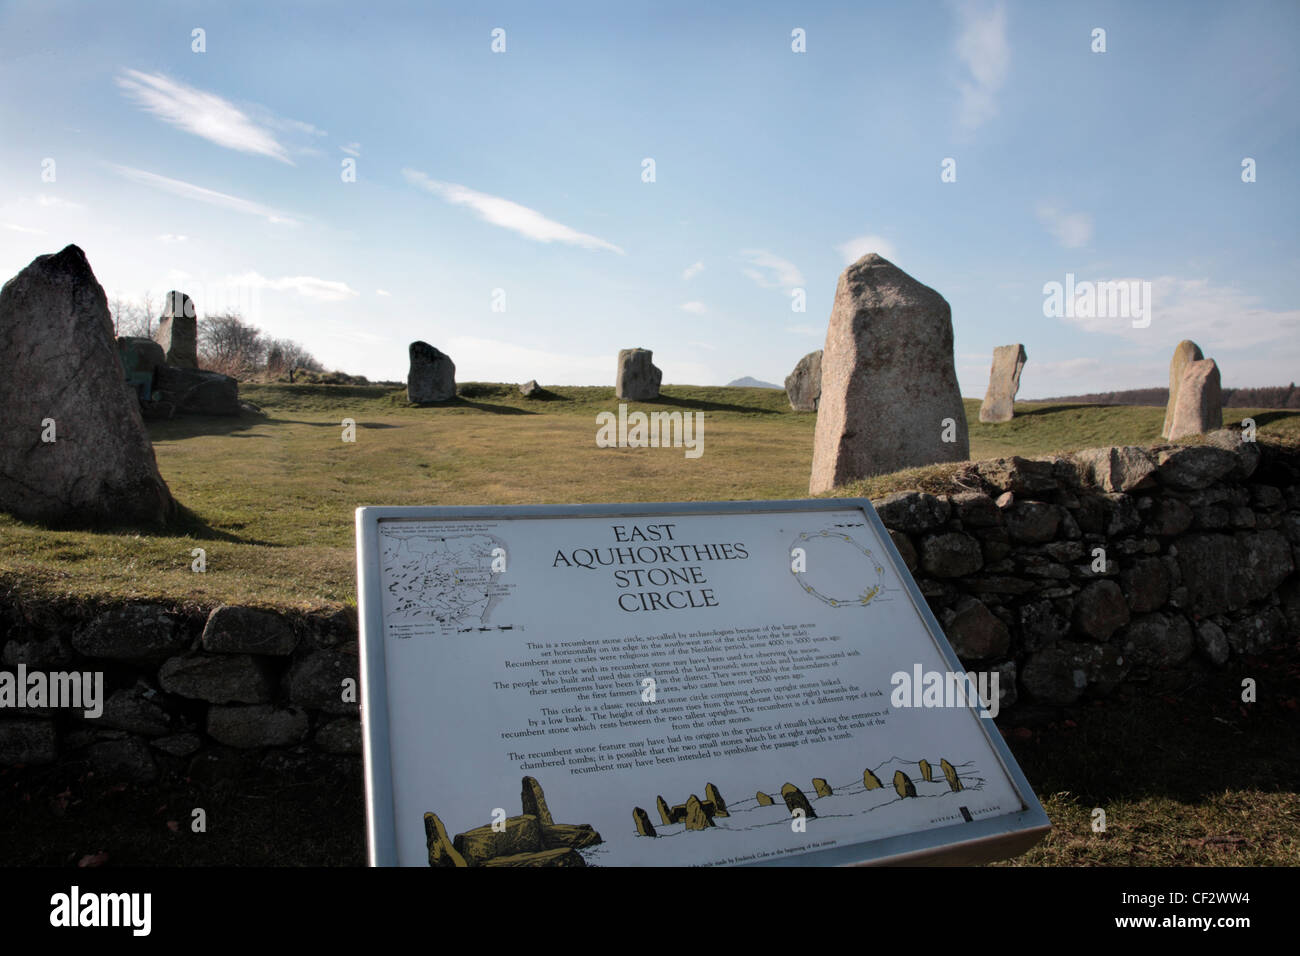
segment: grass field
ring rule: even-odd
[[[79,598],[161,599],[195,604],[244,603],[307,609],[355,601],[353,511],[360,505],[449,505],[806,498],[816,415],[791,411],[782,390],[667,386],[660,401],[629,406],[647,411],[704,412],[704,455],[690,460],[681,448],[598,448],[595,414],[618,409],[611,387],[556,387],[544,401],[523,399],[512,385],[463,385],[464,396],[444,407],[410,407],[401,388],[305,385],[245,385],[240,393],[264,412],[235,418],[189,418],[150,425],[160,471],[187,515],[168,533],[55,531],[0,515],[0,577],[22,586]],[[1108,444],[1157,443],[1164,410],[1152,407],[1020,404],[1013,422],[991,426],[978,422],[979,401],[965,402],[973,458],[1044,454]],[[1261,438],[1300,442],[1300,412],[1230,408],[1224,421],[1255,417]],[[928,468],[854,483],[837,493],[872,496],[897,488],[924,486],[952,469]],[[206,573],[191,572],[192,548],[206,550]],[[341,441],[344,418],[356,421],[356,442]]]

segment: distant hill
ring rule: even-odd
[[[1223,406],[1243,408],[1283,408],[1300,409],[1300,389],[1293,383],[1288,386],[1253,388],[1222,388]],[[1049,403],[1076,403],[1165,407],[1168,400],[1168,388],[1137,389],[1031,400]]]
[[[729,382],[725,387],[750,387],[774,389],[782,389],[785,387],[758,380],[752,377],[747,376]]]

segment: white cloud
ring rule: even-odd
[[[360,157],[361,144],[357,142],[339,146],[342,151],[351,156],[356,157]]]
[[[804,277],[798,268],[792,263],[764,250],[742,250],[740,255],[751,264],[751,268],[742,269],[742,273],[763,288],[782,288],[788,290],[804,286]]]
[[[1206,278],[1191,279],[1163,276],[1151,280],[1150,325],[1145,328],[1132,328],[1132,318],[1064,317],[1060,320],[1088,332],[1116,335],[1135,343],[1148,346],[1159,353],[1171,353],[1174,344],[1185,338],[1196,341],[1210,358],[1217,352],[1254,348],[1269,343],[1288,346],[1300,340],[1300,309],[1272,310],[1260,308],[1258,297],[1231,286],[1215,286]],[[1086,279],[1093,281],[1141,282],[1137,279],[1110,280],[1079,276],[1076,285]]]
[[[117,79],[117,84],[141,107],[172,126],[229,149],[268,157],[293,166],[286,149],[265,125],[257,122],[232,103],[218,96],[171,79],[162,74],[153,74],[127,69]],[[280,126],[313,133],[318,132],[310,124],[283,120],[276,123]]]
[[[41,193],[36,196],[36,203],[42,207],[51,208],[84,209],[85,207],[81,204],[74,202],[46,193]]]
[[[874,252],[891,261],[895,261],[896,253],[892,243],[881,237],[873,235],[865,235],[847,241],[837,247],[845,264],[850,265],[856,262],[866,254]]]
[[[116,165],[110,165],[112,169],[120,175],[140,184],[169,193],[242,213],[263,218],[272,224],[295,225],[300,224],[285,213],[258,203],[131,167]]]
[[[680,306],[681,310],[690,313],[698,315],[702,315],[707,313],[708,309],[702,302],[696,301],[689,301],[684,303]]]
[[[375,292],[376,295],[386,297],[391,297],[391,293],[384,289],[376,289]]]
[[[606,249],[622,255],[625,250],[605,240],[580,232],[546,217],[537,211],[504,198],[482,193],[459,184],[434,180],[418,170],[404,168],[403,173],[407,181],[455,205],[468,206],[487,222],[513,231],[539,242],[560,242],[590,249]]]
[[[1068,213],[1048,203],[1039,202],[1036,212],[1040,221],[1064,248],[1077,248],[1087,245],[1093,234],[1093,220],[1087,213]]]
[[[183,242],[187,241],[188,237],[184,235],[168,234],[161,234],[156,237],[157,240],[164,242]]]
[[[268,279],[253,270],[240,276],[232,276],[229,281],[236,286],[277,291],[293,291],[307,298],[328,302],[340,301],[359,295],[356,291],[350,288],[346,283],[307,276],[284,277],[277,279]]]
[[[979,8],[972,0],[964,0],[956,6],[961,27],[955,46],[957,56],[969,71],[970,75],[959,82],[960,101],[959,124],[967,130],[973,130],[997,114],[996,98],[1006,79],[1010,54],[1006,31],[1006,8],[1001,1],[990,9]]]
[[[36,235],[46,235],[47,233],[43,230],[27,227],[20,225],[6,222],[2,224],[6,229],[22,233]]]
[[[682,277],[684,280],[688,280],[697,275],[705,269],[705,266],[703,262],[696,262],[684,270]]]

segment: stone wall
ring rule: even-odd
[[[1241,442],[1234,431],[1219,431],[1205,445],[1105,448],[1035,460],[1009,458],[962,466],[954,481],[967,489],[953,494],[894,493],[874,504],[959,657],[970,670],[998,671],[1002,709],[1056,708],[1111,694],[1122,685],[1164,693],[1190,686],[1199,672],[1283,643],[1294,647],[1300,632],[1300,460],[1292,454]]]
[[[1300,457],[1238,442],[1234,432],[1218,432],[1203,446],[1097,449],[1063,458],[998,460],[960,466],[956,494],[897,493],[876,502],[877,510],[962,661],[972,670],[998,671],[1002,710],[1023,716],[1113,694],[1120,687],[1168,693],[1190,685],[1198,673],[1270,647],[1296,644],[1300,626]],[[288,753],[360,754],[356,611],[284,614],[237,607],[202,609],[143,603],[97,605],[26,596],[0,588],[0,670],[104,673],[104,713],[93,720],[70,710],[0,708],[0,765],[83,761],[96,772],[146,783],[166,768],[182,773],[213,750],[267,756]]]

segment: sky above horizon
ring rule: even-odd
[[[955,362],[963,396],[983,396],[994,346],[1025,344],[1021,399],[1165,385],[1175,343],[1189,337],[1218,362],[1225,387],[1284,385],[1300,378],[1300,134],[1300,4],[955,2],[863,4],[748,3],[728,9],[678,3],[233,3],[101,4],[0,1],[0,277],[9,278],[37,256],[79,244],[111,299],[189,291],[201,315],[235,308],[270,335],[297,340],[327,366],[376,379],[405,380],[408,343],[420,338],[452,355],[459,380],[612,385],[619,348],[650,347],[667,383],[718,385],[746,375],[779,384],[804,354],[822,347],[839,273],[866,252],[879,252],[951,304]],[[1150,282],[1149,323],[1126,315],[1045,315],[1046,283]]]

